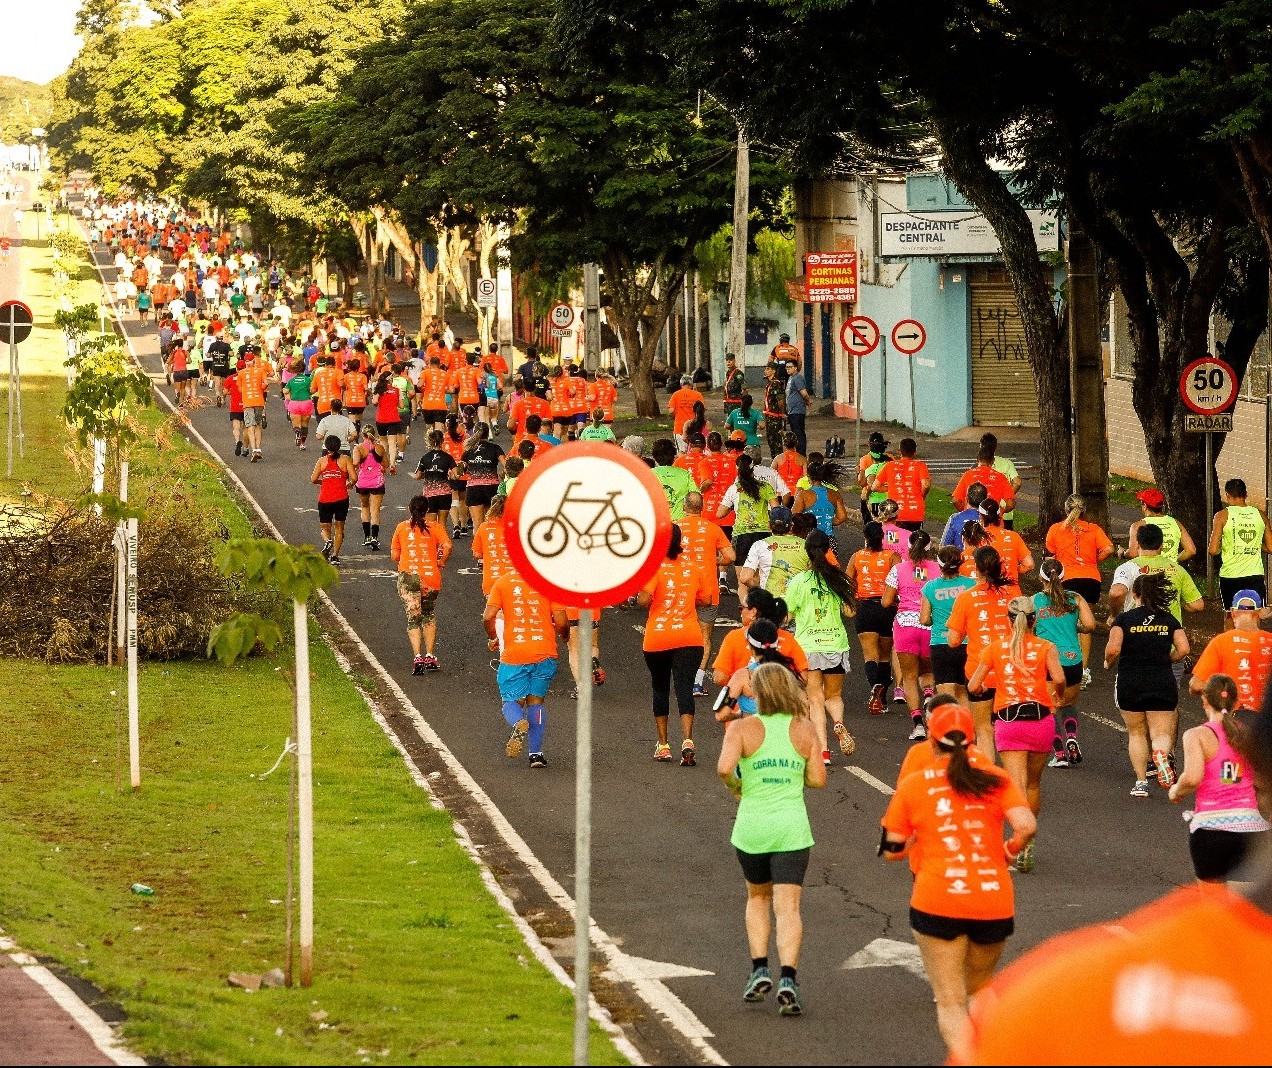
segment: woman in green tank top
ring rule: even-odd
[[[773,987],[768,958],[772,914],[776,919],[776,939],[781,970],[777,998],[781,1015],[799,1015],[802,1011],[796,971],[802,942],[801,890],[813,840],[803,794],[805,787],[819,788],[825,785],[826,774],[815,733],[806,716],[804,696],[796,677],[782,665],[770,662],[757,667],[751,679],[759,714],[734,721],[727,729],[718,765],[719,775],[740,803],[731,838],[747,884],[746,928],[753,966],[743,994],[745,1001],[761,1001]]]

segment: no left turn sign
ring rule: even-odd
[[[864,315],[849,317],[844,323],[840,332],[841,345],[846,351],[859,358],[866,356],[878,347],[880,340],[880,329],[875,321]]]
[[[505,540],[514,566],[536,590],[556,603],[579,608],[598,608],[616,604],[640,590],[652,578],[664,558],[671,534],[670,513],[665,493],[647,466],[633,455],[606,443],[577,442],[556,447],[538,459],[516,482],[504,511]]]

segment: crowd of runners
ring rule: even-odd
[[[411,337],[389,317],[357,315],[329,305],[315,286],[290,286],[283,271],[170,204],[96,204],[84,209],[93,237],[116,257],[123,305],[155,326],[177,404],[224,406],[236,456],[261,463],[268,420],[290,449],[320,448],[313,470],[324,554],[339,565],[355,499],[366,552],[380,552],[383,501],[392,488],[409,512],[389,535],[415,674],[439,670],[437,612],[457,541],[466,538],[481,569],[482,621],[508,734],[505,755],[546,769],[546,703],[564,641],[570,674],[604,684],[598,624],[592,649],[579,649],[577,613],[548,602],[513,567],[505,544],[502,507],[517,479],[546,451],[572,440],[606,442],[643,458],[665,491],[674,525],[666,558],[645,590],[615,610],[640,615],[658,762],[674,762],[670,707],[675,700],[679,765],[696,766],[695,721],[705,704],[726,728],[717,771],[740,801],[733,837],[747,888],[746,925],[753,966],[743,997],[761,1001],[775,987],[780,1013],[799,1015],[800,892],[813,841],[803,790],[825,785],[827,767],[854,754],[853,728],[899,704],[908,718],[910,742],[882,826],[878,855],[908,862],[914,875],[910,919],[934,991],[941,1034],[955,1051],[967,1035],[969,997],[989,981],[1014,925],[1013,874],[1034,871],[1045,773],[1082,764],[1079,711],[1094,670],[1114,671],[1116,706],[1127,731],[1128,805],[1159,791],[1175,803],[1194,797],[1188,844],[1198,880],[1224,882],[1269,835],[1254,782],[1252,737],[1272,661],[1264,576],[1272,529],[1240,479],[1229,480],[1211,530],[1190,532],[1171,516],[1163,493],[1146,487],[1120,552],[1077,495],[1033,549],[1013,527],[1023,479],[990,433],[953,491],[956,512],[940,524],[927,514],[932,478],[915,439],[870,435],[868,451],[849,464],[841,437],[810,451],[805,422],[810,398],[798,350],[783,336],[755,393],[730,355],[720,405],[687,377],[671,384],[669,433],[651,440],[614,434],[617,382],[531,348],[510,368],[496,347],[467,344],[440,321]],[[1217,555],[1225,631],[1193,651],[1182,622],[1204,602],[1184,563],[1200,551]],[[1179,708],[1194,694],[1206,721],[1179,736]],[[723,602],[734,597],[742,625],[714,640]],[[775,983],[767,951],[774,916],[780,967]],[[450,640],[467,642],[483,631],[450,621]],[[864,686],[844,686],[852,670],[864,674]]]

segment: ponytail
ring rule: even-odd
[[[988,543],[989,537],[983,525],[979,521],[971,520],[964,524],[962,531],[962,538],[964,545],[968,548],[975,549]]]
[[[961,552],[954,546],[945,545],[938,550],[937,559],[941,569],[941,577],[948,579],[956,577],[959,573],[962,561]]]
[[[947,780],[954,791],[962,796],[980,799],[1000,788],[1002,784],[998,776],[981,768],[974,767],[970,762],[968,754],[969,741],[961,731],[951,731],[935,744],[940,751],[949,754],[950,758],[946,771]]]
[[[881,552],[883,548],[884,531],[882,524],[876,521],[866,522],[863,528],[863,535],[865,546],[870,552]]]
[[[912,532],[909,539],[908,560],[913,563],[919,564],[930,558],[928,550],[931,543],[931,536],[921,528]]]
[[[854,608],[856,601],[852,584],[843,570],[830,562],[827,557],[830,547],[829,538],[822,530],[816,529],[810,533],[805,543],[811,570],[820,585],[830,591],[842,602],[850,608]]]
[[[420,531],[425,531],[428,512],[428,503],[424,495],[416,495],[409,501],[409,520],[411,528]]]
[[[753,473],[754,461],[748,454],[742,454],[737,461],[737,484],[742,492],[751,498],[758,501],[761,493],[760,483]]]
[[[1003,574],[1001,558],[997,549],[990,545],[983,545],[976,549],[973,558],[975,569],[981,580],[992,590],[999,591],[1007,586],[1008,582]]]
[[[1076,533],[1085,507],[1085,499],[1074,493],[1066,499],[1064,506],[1068,514],[1063,522],[1065,526]]]
[[[1058,614],[1068,614],[1077,610],[1076,605],[1070,601],[1068,592],[1062,584],[1064,573],[1063,565],[1058,558],[1051,557],[1044,560],[1040,568],[1040,574],[1043,580],[1043,592],[1047,595],[1051,610]]]

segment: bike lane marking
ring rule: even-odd
[[[485,815],[496,832],[550,898],[573,917],[575,901],[541,861],[465,766],[461,763],[360,636],[329,595],[321,590],[318,596],[331,616],[404,710],[420,738],[435,750],[459,785]],[[592,943],[606,961],[607,968],[686,1040],[707,1064],[729,1064],[708,1041],[715,1035],[660,979],[652,978],[593,919],[588,918]],[[454,825],[461,844],[473,859],[500,906],[509,914],[534,954],[568,990],[574,983],[499,885],[462,824],[456,819]],[[184,429],[219,465],[274,539],[287,541],[258,500],[190,420],[185,419]],[[607,1032],[621,1053],[637,1066],[648,1063],[593,995],[590,1016]],[[112,298],[107,304],[137,366],[146,369]],[[417,766],[408,758],[406,763],[413,780],[427,791],[431,803],[440,809],[445,807],[433,794]],[[400,753],[403,746],[367,698],[373,716]],[[154,390],[167,409],[177,415],[176,407],[162,390]],[[93,262],[106,288],[103,268],[94,253]]]

